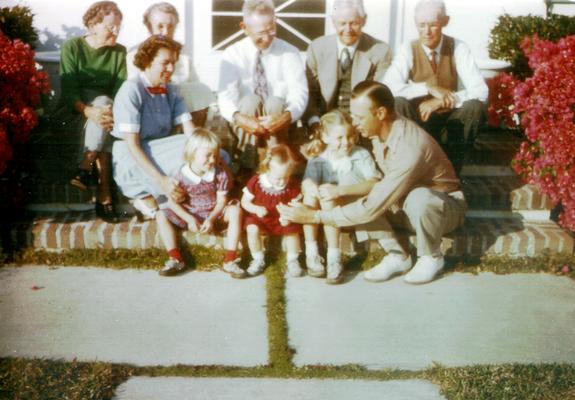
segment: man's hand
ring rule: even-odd
[[[83,112],[85,117],[89,120],[95,123],[104,129],[105,131],[110,132],[113,128],[114,120],[113,122],[112,108],[110,104],[106,106],[86,106]]]
[[[435,98],[442,100],[442,108],[452,109],[455,107],[456,101],[455,96],[453,92],[449,90],[436,85],[428,85],[428,93]]]
[[[280,132],[288,128],[291,123],[291,113],[287,111],[278,116],[265,116],[259,117],[259,121],[261,125],[265,128],[269,135],[274,136]]]
[[[432,98],[421,102],[418,108],[421,120],[425,122],[429,119],[432,113],[441,108],[443,104],[442,100],[436,98]]]
[[[319,195],[321,200],[326,201],[331,201],[335,200],[340,197],[340,195],[339,190],[337,186],[332,184],[323,184],[319,186]]]
[[[260,122],[258,118],[238,113],[234,114],[234,122],[246,132],[253,135],[260,136],[269,136],[269,132]]]
[[[309,207],[301,203],[296,206],[292,206],[283,204],[278,204],[277,209],[280,214],[280,218],[284,220],[296,223],[305,224],[315,224],[315,214],[316,210]]]

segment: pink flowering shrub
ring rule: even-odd
[[[0,82],[0,175],[8,169],[8,163],[14,156],[13,146],[27,142],[31,130],[37,125],[38,121],[34,108],[40,103],[40,95],[48,92],[48,78],[45,72],[37,72],[34,57],[34,53],[29,46],[17,39],[12,41],[0,32]]]
[[[489,89],[488,104],[488,122],[490,126],[497,127],[504,126],[511,129],[516,129],[520,128],[519,117],[515,110],[514,99],[514,91],[517,85],[520,81],[509,74],[503,73],[487,80],[487,84]]]
[[[521,115],[521,122],[527,141],[523,142],[513,161],[513,169],[527,181],[536,185],[556,203],[562,203],[563,211],[560,217],[560,225],[575,231],[575,122],[574,118],[575,94],[575,35],[563,38],[556,43],[541,40],[537,37],[523,39],[521,48],[529,60],[529,65],[534,74],[523,82],[518,81],[511,83],[514,78],[501,78],[509,87],[516,86],[513,90],[513,106],[511,110]]]

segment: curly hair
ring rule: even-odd
[[[161,48],[166,48],[177,53],[178,58],[182,47],[182,46],[179,42],[162,35],[152,35],[140,45],[134,59],[134,65],[141,70],[145,70],[152,62]]]
[[[116,15],[121,19],[123,19],[123,15],[115,2],[111,1],[101,1],[92,4],[88,9],[83,16],[83,22],[86,28],[88,28],[103,21],[104,17],[112,13]]]
[[[322,138],[325,136],[329,135],[332,129],[337,126],[341,126],[348,132],[353,132],[355,141],[357,138],[357,133],[352,123],[352,120],[349,114],[337,109],[335,109],[323,115],[320,120],[320,128],[316,133],[315,137],[306,145],[305,150],[309,157],[317,157],[328,147]]]
[[[259,174],[267,173],[270,169],[270,164],[273,159],[279,164],[284,165],[288,164],[291,170],[298,164],[298,162],[292,150],[287,145],[283,144],[279,144],[271,147],[267,150],[265,158],[260,162],[257,172]]]
[[[143,22],[146,27],[151,34],[152,32],[152,27],[150,22],[150,18],[153,12],[158,11],[163,12],[167,14],[173,15],[175,18],[176,26],[179,22],[179,16],[178,12],[175,7],[171,4],[166,2],[162,2],[160,3],[156,3],[152,5],[144,12],[143,17]]]
[[[184,149],[184,159],[187,163],[191,163],[194,159],[195,153],[200,146],[205,145],[209,146],[211,149],[216,150],[216,153],[219,157],[219,149],[221,145],[220,140],[216,134],[211,131],[207,129],[202,128],[198,128],[193,131],[191,136],[187,140]]]

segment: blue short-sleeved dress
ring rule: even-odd
[[[118,138],[123,139],[126,133],[139,132],[141,148],[162,174],[169,176],[174,176],[184,163],[183,154],[186,138],[183,134],[170,135],[174,126],[191,119],[184,100],[178,93],[177,87],[167,84],[167,94],[150,94],[146,88],[143,75],[124,82],[115,99],[113,109],[115,124],[112,134]],[[156,184],[140,167],[130,153],[125,140],[116,140],[113,147],[113,174],[115,182],[125,196],[131,198],[142,198],[152,194],[155,198],[163,193]]]
[[[303,180],[309,179],[318,185],[329,183],[334,184],[350,185],[373,179],[381,179],[383,174],[378,170],[372,156],[369,151],[359,146],[355,146],[352,150],[349,156],[333,161],[328,158],[325,152],[322,154],[309,160],[306,167]]]

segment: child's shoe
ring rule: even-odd
[[[169,258],[165,263],[163,268],[158,272],[162,276],[173,276],[179,273],[185,269],[185,264],[183,261],[179,261],[173,258]]]
[[[303,271],[297,258],[294,259],[287,262],[287,270],[289,275],[293,277],[300,277],[303,275]]]
[[[326,283],[331,284],[338,284],[342,282],[344,277],[343,270],[343,265],[340,258],[332,260],[328,260],[327,268],[327,272]]]
[[[246,271],[242,269],[239,265],[240,259],[235,259],[235,260],[228,262],[224,263],[223,266],[223,270],[234,278],[236,279],[240,279],[245,278],[246,274]]]
[[[324,261],[322,257],[317,255],[310,257],[306,257],[306,262],[307,274],[312,277],[321,278],[325,276],[325,272]]]
[[[255,259],[251,261],[247,270],[247,273],[251,276],[256,276],[262,273],[265,268],[265,261],[262,259]]]

